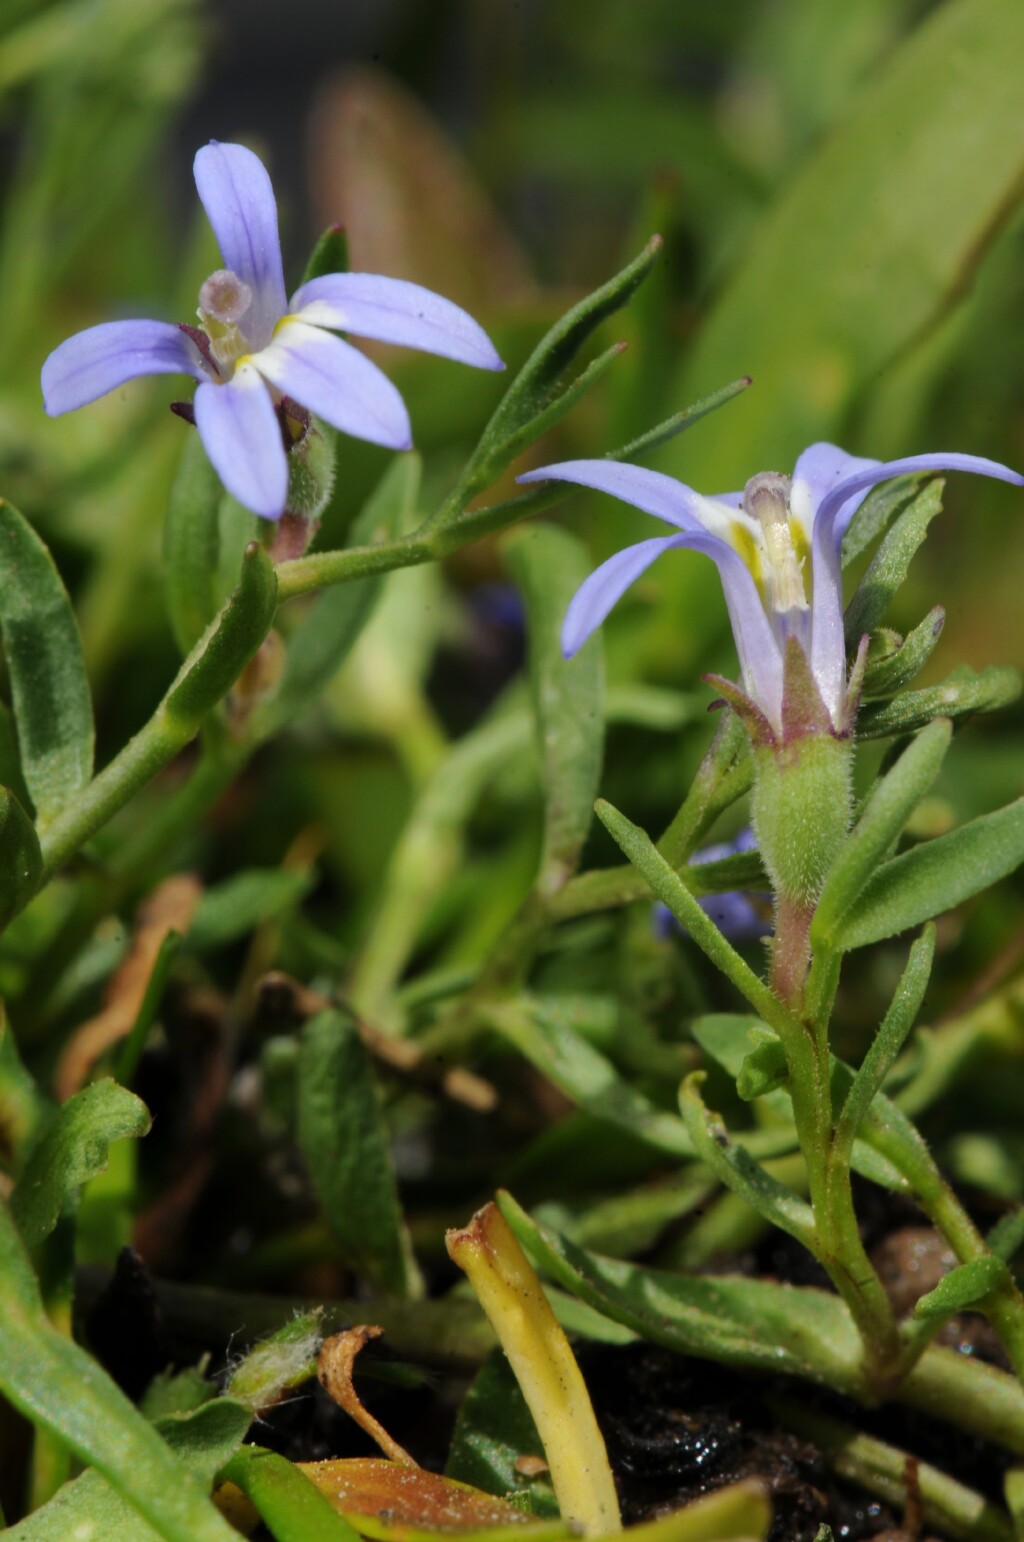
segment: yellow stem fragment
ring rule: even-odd
[[[544,1296],[539,1280],[507,1223],[493,1204],[488,1204],[475,1215],[467,1228],[449,1231],[445,1240],[451,1258],[466,1273],[482,1307],[496,1333],[533,1416],[549,1464],[552,1482],[564,1520],[590,1538],[622,1530],[618,1502],[605,1447],[582,1376],[566,1337]]]

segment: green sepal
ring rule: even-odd
[[[602,764],[604,741],[604,666],[600,637],[592,638],[573,659],[564,659],[560,643],[560,628],[567,606],[592,566],[586,548],[575,536],[552,525],[537,524],[508,534],[501,547],[525,599],[528,623],[530,682],[545,801],[544,838],[536,888],[546,896],[558,891],[574,872],[591,824]]]
[[[939,478],[928,483],[898,516],[885,535],[855,591],[846,610],[845,633],[848,646],[855,647],[862,635],[871,631],[883,618],[893,597],[906,578],[910,563],[925,538],[929,524],[941,508],[944,482]]]
[[[913,1314],[916,1318],[946,1318],[960,1311],[978,1307],[990,1294],[1013,1285],[1012,1277],[1006,1263],[994,1254],[988,1254],[959,1265],[946,1274],[935,1288],[919,1299],[914,1305]]]
[[[956,721],[974,713],[1000,710],[1016,701],[1021,692],[1021,676],[1016,669],[1006,666],[993,666],[977,674],[964,664],[958,667],[940,684],[911,692],[904,692],[883,703],[868,702],[860,711],[857,721],[857,736],[861,739],[895,736],[916,731],[940,716]]]
[[[22,774],[41,825],[51,821],[91,779],[95,736],[91,698],[80,634],[68,594],[47,547],[15,507],[0,498],[0,560],[5,579],[0,586],[0,624],[12,698]]]
[[[348,241],[344,227],[337,225],[329,225],[317,240],[309,256],[301,281],[302,285],[329,274],[348,272],[350,265]]]
[[[952,727],[948,720],[938,719],[925,728],[911,743],[875,788],[857,823],[841,847],[825,879],[811,926],[812,946],[832,946],[848,911],[897,841],[907,820],[935,781],[951,739]]]
[[[274,567],[263,548],[256,542],[250,542],[244,553],[239,586],[185,663],[165,699],[163,706],[169,717],[185,724],[198,726],[202,719],[225,695],[265,639],[275,614],[277,583]]]
[[[950,909],[1014,871],[1024,859],[1024,797],[1002,809],[980,817],[955,830],[922,843],[878,867],[863,886],[856,900],[829,934],[831,946],[844,950],[865,946],[908,929]]]
[[[919,672],[931,656],[944,628],[946,610],[938,605],[931,609],[917,626],[893,649],[873,664],[869,653],[863,688],[864,697],[888,697],[904,689]]]
[[[816,1240],[816,1228],[812,1208],[795,1193],[769,1174],[738,1141],[732,1141],[721,1118],[706,1107],[698,1090],[705,1077],[705,1072],[695,1072],[685,1078],[680,1091],[680,1109],[697,1154],[717,1177],[773,1225],[795,1237],[813,1252]]]

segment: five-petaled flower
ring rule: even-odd
[[[279,519],[287,504],[289,469],[278,408],[310,411],[340,431],[398,450],[411,446],[410,424],[402,398],[383,372],[355,347],[333,334],[338,331],[424,350],[482,368],[504,367],[483,329],[459,307],[419,285],[366,273],[330,273],[304,284],[286,301],[275,199],[268,174],[257,156],[243,146],[211,142],[195,155],[194,172],[198,193],[219,244],[224,266],[205,281],[199,293],[199,328],[150,320],[116,320],[78,333],[59,346],[43,364],[42,385],[46,411],[54,416],[85,405],[138,375],[185,373],[199,381],[193,403],[195,423],[208,456],[226,488],[244,505],[264,518]]]
[[[766,736],[787,737],[784,708],[793,640],[808,668],[832,734],[848,734],[855,703],[848,701],[842,594],[841,543],[853,515],[873,486],[900,475],[934,471],[968,471],[1024,486],[1024,476],[992,460],[958,453],[916,455],[885,463],[851,456],[834,445],[819,442],[801,453],[791,477],[769,471],[752,476],[742,492],[706,497],[667,475],[648,469],[606,460],[572,461],[544,467],[518,478],[522,482],[556,479],[607,492],[677,527],[678,534],[645,540],[612,556],[587,579],[571,601],[563,626],[563,650],[570,657],[602,622],[626,589],[665,551],[687,547],[709,556],[717,565],[737,647],[749,721],[756,716]]]

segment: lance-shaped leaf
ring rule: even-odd
[[[951,1270],[930,1292],[918,1299],[914,1306],[914,1316],[918,1318],[946,1318],[960,1311],[976,1307],[995,1291],[1001,1291],[1012,1285],[1012,1277],[1006,1263],[994,1254],[989,1254],[974,1259]]]
[[[106,1168],[109,1145],[116,1140],[144,1135],[150,1127],[150,1115],[144,1103],[131,1092],[108,1079],[83,1089],[60,1107],[39,1143],[35,1146],[11,1195],[11,1211],[27,1247],[34,1249],[54,1229],[66,1204],[72,1200],[80,1187]]]
[[[870,649],[863,688],[866,697],[889,696],[905,688],[923,667],[932,654],[944,628],[946,610],[941,606],[934,606],[910,633],[882,658],[872,661]]]
[[[952,729],[948,720],[936,720],[918,735],[876,787],[828,873],[812,922],[811,937],[813,945],[831,945],[842,920],[903,830],[907,820],[933,784],[951,739]]]
[[[939,685],[902,693],[883,703],[868,702],[857,716],[857,738],[880,738],[915,732],[940,716],[957,721],[974,713],[1000,710],[1016,701],[1021,691],[1021,676],[1015,668],[996,665],[977,674],[967,666],[959,666]]]
[[[287,638],[284,672],[278,688],[266,702],[256,707],[248,725],[248,736],[255,741],[266,740],[312,705],[343,663],[372,614],[385,584],[383,573],[326,588]],[[422,464],[418,454],[397,454],[350,528],[349,546],[373,545],[396,537],[411,524],[417,508]]]
[[[0,499],[0,558],[5,579],[0,586],[0,626],[9,676],[23,777],[41,822],[46,823],[91,779],[93,762],[94,734],[92,707],[80,635],[68,596],[48,549],[16,509]]]
[[[686,1078],[680,1091],[680,1108],[697,1153],[721,1181],[738,1194],[758,1213],[814,1251],[816,1236],[813,1211],[809,1205],[794,1192],[769,1174],[740,1143],[731,1139],[722,1120],[705,1106],[698,1090],[705,1077],[704,1072],[695,1072]]]
[[[188,948],[195,951],[211,951],[247,935],[257,927],[291,909],[301,901],[315,883],[315,875],[310,869],[284,867],[244,870],[203,892],[189,931]]]
[[[1000,810],[980,817],[947,834],[922,843],[881,866],[868,880],[833,932],[834,945],[845,950],[864,946],[915,926],[950,909],[1012,872],[1024,859],[1024,798]]]
[[[300,1046],[298,1138],[327,1220],[347,1262],[386,1294],[409,1297],[421,1294],[422,1284],[402,1215],[389,1148],[389,1140],[369,1059],[353,1019],[339,1010],[322,1011],[304,1027]]]
[[[164,1542],[237,1542],[237,1536],[210,1505],[201,1485],[89,1354],[49,1323],[20,1234],[4,1201],[0,1198],[0,1274],[5,1284],[0,1293],[0,1340],[5,1348],[0,1360],[0,1391],[27,1419],[50,1432],[71,1449],[82,1462],[97,1469]],[[27,1536],[26,1542],[63,1542],[75,1533],[64,1516],[59,1529]],[[245,1408],[232,1423],[231,1442],[237,1444],[251,1415]],[[94,1535],[125,1536],[116,1526],[110,1530],[98,1529]],[[230,1452],[222,1446],[215,1455],[222,1462]],[[17,1529],[22,1534],[35,1522],[32,1517]]]
[[[526,602],[529,640],[529,667],[545,804],[544,843],[536,887],[544,896],[558,891],[575,869],[591,822],[601,769],[604,737],[603,692],[603,657],[599,639],[595,638],[571,660],[563,658],[560,640],[561,624],[571,598],[585,579],[591,563],[583,545],[574,536],[553,526],[538,525],[508,535],[502,546]]]
[[[862,1357],[857,1333],[843,1303],[836,1296],[768,1281],[727,1276],[690,1276],[649,1268],[587,1252],[547,1228],[538,1226],[506,1193],[499,1196],[500,1208],[536,1267],[597,1310],[630,1327],[645,1338],[680,1352],[744,1367],[799,1375],[852,1393],[862,1388]]]
[[[21,911],[35,892],[42,876],[43,858],[35,828],[13,793],[5,787],[0,787],[0,931],[4,928],[9,920]]]
[[[542,1457],[543,1447],[532,1416],[504,1353],[499,1350],[490,1356],[474,1380],[461,1404],[445,1468],[446,1476],[501,1496],[513,1495],[535,1515],[551,1518],[559,1515],[558,1504],[548,1481],[529,1481],[516,1464],[521,1457]]]
[[[222,1481],[234,1485],[247,1499],[255,1512],[262,1518],[278,1542],[358,1542],[359,1534],[330,1503],[299,1467],[276,1453],[256,1445],[246,1445],[234,1455],[221,1472]]]
[[[172,719],[196,728],[203,718],[226,694],[264,640],[273,620],[276,605],[277,587],[275,569],[262,547],[252,541],[244,551],[239,586],[185,663],[165,698],[163,709]]]
[[[883,618],[894,595],[904,582],[913,557],[925,538],[930,522],[941,509],[944,483],[941,478],[929,483],[898,516],[881,541],[847,608],[845,620],[846,638],[854,648],[863,634],[871,631]]]
[[[165,598],[174,637],[182,654],[187,654],[211,622],[217,610],[217,576],[220,548],[219,509],[225,494],[219,478],[203,448],[197,432],[188,435],[168,503],[164,527],[164,582]]]

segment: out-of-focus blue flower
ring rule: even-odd
[[[55,416],[87,404],[132,378],[149,374],[189,374],[199,382],[193,402],[195,423],[208,456],[228,491],[256,514],[275,520],[285,511],[289,476],[285,443],[276,410],[282,403],[311,412],[342,432],[398,450],[411,447],[411,432],[405,406],[395,386],[363,353],[333,333],[337,331],[420,349],[489,370],[504,367],[483,329],[459,307],[426,289],[405,281],[364,273],[328,274],[302,285],[288,303],[285,292],[275,199],[268,174],[257,156],[243,146],[211,142],[195,155],[194,172],[199,196],[217,239],[225,266],[206,279],[199,293],[199,327],[144,320],[113,321],[80,332],[57,347],[42,368],[45,411]]]
[[[772,932],[771,915],[771,896],[766,893],[747,891],[729,891],[700,897],[698,903],[726,937],[734,941],[758,940]],[[700,849],[690,859],[690,866],[703,865],[756,849],[756,836],[748,825],[732,841],[716,843]],[[684,929],[665,905],[657,903],[654,912],[654,923],[657,933],[664,937]]]
[[[799,456],[792,477],[769,471],[752,476],[742,492],[705,496],[662,472],[606,460],[574,461],[543,467],[518,478],[522,482],[556,479],[607,492],[678,528],[676,534],[646,540],[611,557],[586,580],[570,603],[563,627],[563,650],[570,657],[601,623],[624,592],[662,552],[684,547],[708,555],[718,567],[738,652],[744,692],[769,737],[784,737],[783,702],[787,644],[794,638],[806,660],[833,733],[848,733],[852,704],[848,702],[841,573],[841,543],[854,513],[875,484],[909,473],[960,469],[1024,486],[1022,475],[992,460],[956,453],[917,455],[885,463],[853,457],[832,444],[818,442]]]

